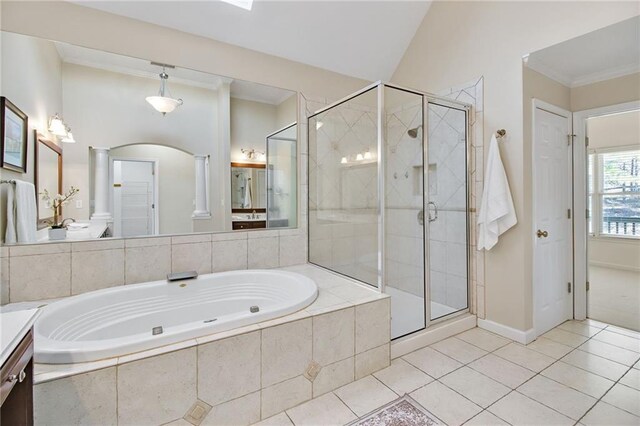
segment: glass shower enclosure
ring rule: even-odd
[[[392,338],[399,338],[426,328],[430,322],[468,309],[469,235],[468,212],[468,105],[385,83],[376,83],[309,116],[309,199],[309,261],[377,288],[391,296]]]

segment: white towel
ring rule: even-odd
[[[35,192],[34,184],[16,179],[15,185],[9,184],[7,194],[7,222],[5,238],[5,243],[31,243],[36,241],[37,216]]]
[[[478,218],[478,250],[484,249],[489,250],[497,243],[500,235],[505,232],[517,223],[517,219],[507,178],[500,155],[497,139],[494,134],[491,140],[489,148],[487,163],[485,174],[484,188]]]
[[[243,208],[251,208],[252,206],[251,182],[251,178],[249,178],[245,176],[245,184],[244,182],[245,187],[243,203]]]

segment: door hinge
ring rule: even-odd
[[[586,281],[586,291],[589,291],[590,289],[590,282],[588,281]]]
[[[572,285],[571,282],[568,282],[567,285],[567,289],[568,293],[571,293],[572,289]]]
[[[571,209],[567,209],[567,218],[570,219],[571,219]]]
[[[155,204],[152,204],[151,207],[153,209],[155,209]]]
[[[585,138],[585,144],[588,148],[589,144],[589,138],[587,135]]]

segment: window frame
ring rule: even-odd
[[[640,198],[640,192],[633,194],[622,192],[604,192],[603,184],[604,178],[604,172],[601,158],[603,154],[618,153],[622,153],[628,151],[640,151],[640,145],[627,145],[602,148],[587,149],[587,201],[586,199],[589,214],[587,218],[587,232],[589,238],[598,239],[640,240],[640,235],[625,235],[602,233],[602,226],[603,221],[602,210],[602,204],[605,196],[618,195],[622,194]],[[589,172],[591,172],[592,178],[592,187],[589,189]],[[589,160],[592,155],[591,170],[589,170]],[[589,203],[589,197],[591,197],[591,203]],[[591,229],[589,232],[589,225],[591,225]]]

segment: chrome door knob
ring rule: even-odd
[[[537,232],[537,236],[538,238],[542,238],[542,237],[546,238],[548,237],[548,233],[547,231],[543,231],[539,229]]]

